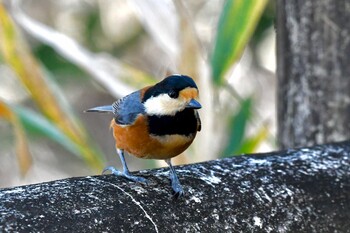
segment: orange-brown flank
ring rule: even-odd
[[[180,135],[153,136],[148,134],[148,128],[146,116],[140,114],[132,125],[124,126],[118,125],[113,118],[111,123],[111,127],[113,130],[113,135],[116,141],[116,148],[122,149],[135,156],[140,158],[159,159],[168,159],[178,155],[187,149],[194,139],[196,133],[188,137]]]

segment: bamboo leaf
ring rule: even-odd
[[[11,123],[14,129],[14,133],[16,142],[16,153],[20,171],[22,176],[24,176],[32,165],[32,158],[29,149],[26,137],[23,126],[21,122],[18,118],[17,116],[8,105],[1,101],[0,102],[0,117],[1,117],[5,119]]]
[[[214,83],[218,85],[222,84],[226,72],[239,58],[242,52],[253,32],[268,1],[266,0],[226,0],[219,20],[214,49],[211,59],[212,75]]]
[[[231,118],[229,124],[230,130],[228,136],[229,134],[229,141],[222,155],[225,157],[234,154],[236,154],[239,150],[242,144],[244,136],[247,123],[251,115],[252,98],[248,98],[248,99],[242,101],[241,104],[239,111]]]

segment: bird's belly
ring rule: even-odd
[[[154,148],[154,154],[150,153],[148,157],[146,158],[161,159],[166,159],[174,157],[180,154],[188,148],[194,139],[195,135],[191,135],[187,136],[175,134],[173,135],[155,136],[151,135],[152,140],[156,140],[159,145],[155,150]]]
[[[143,115],[138,116],[133,125],[123,126],[116,124],[114,120],[112,121],[111,126],[113,129],[113,134],[116,141],[116,148],[122,149],[135,156],[140,158],[157,159],[168,159],[176,156],[186,150],[195,138],[196,132],[187,136],[178,134],[166,135],[159,136],[157,135],[150,135],[148,132],[148,126]]]

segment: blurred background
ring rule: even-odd
[[[275,32],[274,28],[275,2],[266,0],[206,1],[158,0],[56,0],[1,0],[0,6],[0,187],[7,187],[71,177],[100,174],[104,166],[110,165],[122,168],[119,159],[115,152],[112,134],[109,128],[112,115],[106,114],[83,113],[87,109],[95,106],[111,104],[117,99],[144,86],[152,84],[173,73],[181,73],[193,77],[198,85],[200,93],[202,128],[193,144],[186,152],[175,159],[174,164],[191,163],[248,153],[265,152],[275,149],[276,116],[275,111]],[[128,156],[127,161],[131,171],[166,166],[162,161],[142,160]]]

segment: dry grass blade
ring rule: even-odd
[[[24,176],[27,172],[31,166],[32,162],[32,158],[29,149],[24,129],[20,121],[16,115],[4,102],[0,101],[0,117],[2,117],[11,123],[14,129],[14,134],[16,142],[16,153],[20,171],[22,176]]]

